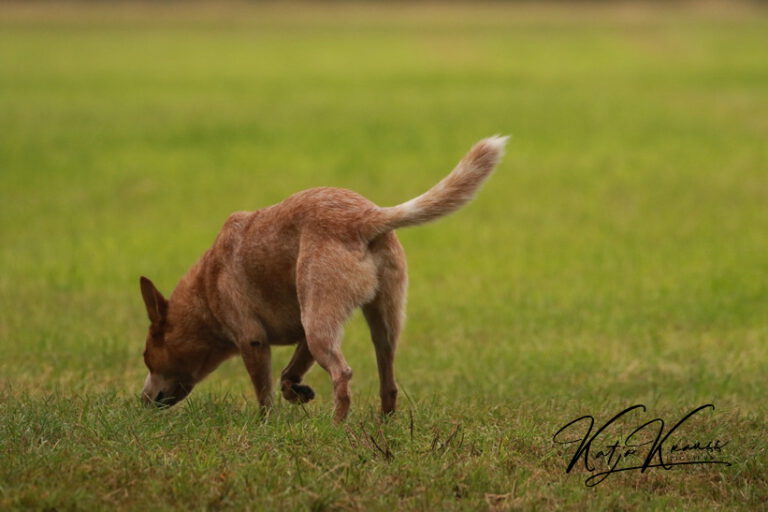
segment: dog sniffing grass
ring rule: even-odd
[[[181,280],[168,301],[146,276],[139,281],[150,324],[143,358],[149,370],[141,396],[146,402],[170,407],[186,397],[194,386],[235,353],[241,354],[262,408],[272,406],[271,345],[297,345],[292,358],[281,374],[282,395],[289,401],[302,404],[314,398],[313,390],[300,382],[315,361],[330,374],[333,384],[336,422],[346,419],[350,404],[349,382],[353,373],[340,348],[343,328],[353,310],[362,308],[369,327],[376,354],[380,383],[381,411],[384,416],[395,412],[397,393],[394,371],[395,352],[403,321],[407,283],[406,255],[393,230],[426,223],[454,212],[469,201],[500,160],[507,137],[492,137],[477,143],[451,173],[424,194],[397,206],[382,208],[351,190],[327,187],[301,191],[278,204],[252,212],[239,212],[231,214],[212,246]]]
[[[132,5],[27,3],[0,7],[0,499],[1,510],[200,510],[758,510],[768,501],[765,440],[768,351],[766,317],[768,78],[765,74],[768,20],[763,9],[729,2],[727,8],[632,4],[567,7],[540,5],[288,5]],[[314,368],[301,381],[317,392],[314,401],[297,406],[279,400],[263,415],[239,360],[227,361],[183,402],[165,412],[139,406],[145,312],[136,291],[136,276],[149,272],[158,289],[169,292],[197,256],[204,253],[231,212],[277,203],[299,190],[331,185],[354,190],[379,205],[393,205],[430,189],[461,156],[466,144],[501,129],[514,135],[511,155],[471,205],[438,223],[396,231],[409,259],[408,316],[397,354],[398,411],[381,422],[378,369],[365,318],[354,314],[346,327],[343,356],[354,370],[354,403],[343,426],[332,424],[332,385],[325,370]],[[584,472],[564,473],[572,449],[551,442],[564,422],[585,414],[605,417],[638,402],[669,422],[710,401],[717,409],[686,425],[686,437],[730,441],[721,456],[734,466],[620,474],[587,491]],[[291,358],[291,347],[272,348],[272,372],[276,377]]]

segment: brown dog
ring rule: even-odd
[[[168,301],[145,276],[139,280],[150,323],[144,359],[149,371],[142,394],[144,402],[170,406],[185,398],[193,387],[227,358],[240,352],[262,407],[271,405],[270,345],[297,344],[293,357],[281,374],[282,394],[288,401],[299,403],[314,399],[313,389],[299,383],[315,360],[331,375],[335,397],[335,421],[344,420],[350,407],[349,384],[352,373],[340,349],[343,325],[355,307],[361,307],[369,325],[378,363],[382,414],[394,412],[397,392],[393,369],[394,352],[403,322],[407,278],[405,254],[394,229],[421,224],[449,214],[468,202],[502,157],[507,137],[492,137],[478,142],[447,177],[421,196],[394,207],[382,208],[350,190],[331,188],[317,188],[300,192],[276,205],[252,212],[236,212],[228,218],[213,245],[181,280]]]

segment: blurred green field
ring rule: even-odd
[[[29,4],[2,4],[0,11],[0,509],[498,510],[521,509],[699,510],[760,509],[768,499],[768,458],[766,454],[768,321],[768,11],[745,4],[665,7],[661,5],[407,4]],[[506,160],[473,204],[439,223],[399,232],[410,264],[409,317],[396,364],[401,394],[399,415],[382,425],[377,419],[378,385],[372,346],[360,314],[349,323],[343,349],[354,371],[352,415],[343,429],[332,426],[329,378],[316,366],[306,378],[319,397],[302,409],[280,402],[268,418],[261,418],[242,362],[232,359],[197,388],[185,405],[169,411],[144,411],[137,399],[145,372],[141,357],[146,325],[137,276],[147,274],[166,293],[208,246],[230,211],[266,207],[305,187],[348,187],[385,206],[417,196],[447,173],[474,141],[497,132],[513,135]],[[569,451],[551,443],[555,430],[578,415],[591,414],[603,419],[637,402],[671,421],[704,402],[718,407],[686,430],[694,437],[728,439],[725,456],[733,465],[618,474],[591,490],[584,487],[585,472],[564,473]],[[273,351],[276,374],[290,357],[290,347]]]

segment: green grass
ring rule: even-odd
[[[343,4],[319,5],[60,5],[3,5],[0,21],[0,509],[502,510],[513,509],[701,510],[762,508],[768,498],[766,440],[768,373],[768,26],[767,11],[740,3],[727,7],[598,6]],[[416,196],[443,176],[475,140],[497,132],[513,134],[507,158],[472,206],[441,222],[400,232],[410,264],[409,318],[397,360],[401,411],[385,424],[377,420],[377,378],[372,347],[360,314],[351,319],[343,346],[354,373],[352,414],[344,428],[332,425],[329,378],[317,367],[306,378],[319,397],[302,409],[281,402],[262,419],[241,361],[231,360],[199,386],[183,406],[167,411],[144,410],[137,399],[145,372],[141,358],[146,325],[137,276],[149,275],[166,293],[212,241],[228,212],[270,205],[301,189],[323,185],[347,187],[387,206]],[[693,407],[711,402],[718,408],[685,426],[688,438],[729,440],[723,456],[734,465],[619,474],[588,490],[585,472],[564,473],[570,450],[552,443],[554,431],[578,415],[593,414],[601,420],[637,402],[671,423]],[[290,358],[290,348],[274,349],[275,373]]]

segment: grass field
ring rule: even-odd
[[[482,4],[385,4],[153,5],[2,4],[0,12],[0,509],[505,510],[742,510],[763,508],[768,498],[768,406],[768,11],[745,4],[693,6]],[[348,325],[343,348],[354,371],[352,414],[343,428],[332,425],[330,379],[316,366],[306,378],[319,397],[303,409],[280,401],[267,418],[261,417],[241,361],[228,361],[177,408],[162,412],[139,407],[146,323],[137,277],[148,274],[166,294],[211,242],[229,212],[268,206],[301,189],[324,185],[352,188],[380,204],[392,205],[419,194],[447,173],[474,141],[497,132],[513,135],[506,159],[472,206],[438,223],[399,232],[410,263],[409,318],[397,359],[401,409],[389,422],[379,422],[376,365],[365,325],[359,314]],[[564,472],[574,447],[554,444],[553,433],[577,416],[592,414],[601,422],[635,403],[670,422],[706,402],[717,407],[685,425],[685,439],[729,441],[720,456],[731,464],[619,473],[590,489],[584,468]],[[274,349],[275,375],[288,360],[291,348]]]

